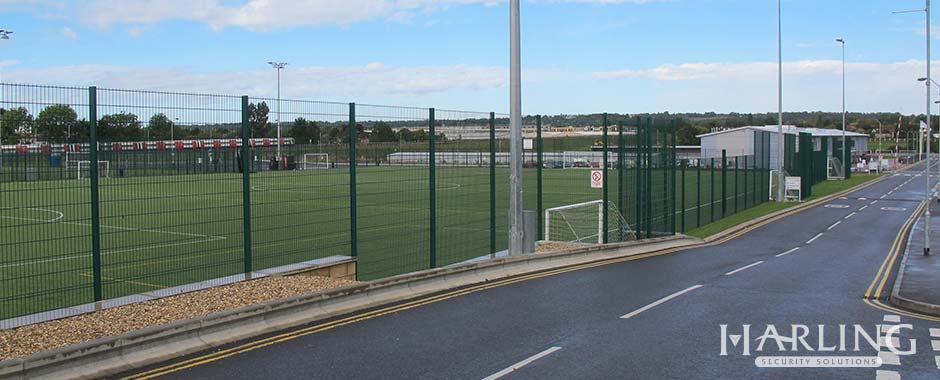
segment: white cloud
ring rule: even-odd
[[[51,0],[0,0],[10,5],[33,6],[38,13],[60,12],[55,16],[68,17],[102,27],[114,24],[148,24],[171,20],[185,20],[203,23],[217,30],[228,27],[239,27],[251,30],[268,30],[282,27],[336,25],[348,25],[364,21],[383,20],[409,23],[415,13],[430,12],[453,6],[479,4],[489,6],[503,3],[507,0],[250,0],[239,2],[220,0],[91,0],[87,1]],[[631,3],[640,4],[664,0],[534,0],[545,3],[588,3],[611,4]]]
[[[721,111],[766,112],[776,109],[777,93],[777,62],[749,62],[745,63],[698,63],[668,64],[646,69],[627,69],[592,73],[593,78],[600,82],[613,81],[621,86],[625,80],[635,85],[653,89],[644,95],[660,105],[666,104],[672,111]],[[923,112],[924,85],[915,79],[924,75],[924,61],[911,60],[890,63],[849,62],[846,67],[847,85],[847,106],[849,110],[877,110],[916,113]],[[804,60],[783,63],[784,110],[838,110],[841,106],[841,60]]]
[[[78,34],[70,28],[68,27],[63,27],[61,31],[62,35],[66,38],[73,41],[77,41],[78,39]]]
[[[286,97],[313,99],[356,99],[362,97],[377,98],[400,95],[417,96],[464,90],[477,91],[505,87],[507,83],[507,72],[506,68],[470,65],[407,67],[386,66],[380,63],[371,63],[365,66],[349,67],[290,67],[282,73],[282,94]],[[257,70],[201,73],[178,68],[168,69],[138,68],[112,65],[82,65],[52,68],[9,70],[4,73],[4,80],[26,83],[92,86],[191,92],[261,96],[269,95],[275,87],[275,76],[272,70],[262,69]]]

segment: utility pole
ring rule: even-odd
[[[522,156],[521,75],[520,22],[520,0],[510,0],[510,7],[510,198],[509,255],[518,255],[523,253],[523,201]]]
[[[12,31],[0,29],[0,40],[9,40],[11,36],[9,35],[13,33]],[[0,156],[2,156],[2,117],[0,117]],[[3,82],[1,81],[0,81],[1,84]]]
[[[840,43],[842,48],[842,141],[843,163],[844,167],[848,163],[849,157],[847,150],[846,131],[846,118],[845,95],[845,42],[844,38],[838,38],[836,41]],[[851,171],[851,165],[850,168]]]

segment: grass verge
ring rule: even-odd
[[[789,203],[767,202],[692,230],[688,231],[686,235],[702,238],[709,236],[734,226],[765,215],[799,205],[800,203],[793,202]],[[813,195],[803,201],[810,201],[854,187],[880,177],[880,174],[854,174],[850,179],[842,181],[825,181],[817,185],[813,186]]]

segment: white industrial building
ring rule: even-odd
[[[724,149],[728,157],[747,155],[753,155],[755,151],[755,132],[769,132],[770,145],[770,168],[777,167],[777,157],[778,125],[770,126],[748,126],[724,130],[698,135],[701,140],[701,155],[702,159],[720,158]],[[799,133],[809,133],[813,136],[814,150],[821,150],[822,137],[828,137],[828,151],[831,155],[835,148],[841,147],[842,130],[832,129],[808,128],[800,128],[790,125],[784,125],[783,130],[784,134],[798,136]],[[860,133],[845,131],[845,137],[853,141],[852,155],[858,155],[868,151],[868,135]]]

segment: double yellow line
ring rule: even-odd
[[[886,293],[887,281],[890,277],[897,262],[899,256],[906,246],[906,240],[916,220],[923,212],[928,205],[927,201],[923,201],[915,211],[908,219],[899,231],[895,239],[889,252],[868,288],[864,296],[864,302],[868,305],[881,310],[923,320],[934,321],[940,321],[940,318],[914,312],[903,310],[885,303],[881,301],[882,295]]]
[[[227,349],[211,353],[125,377],[121,380],[141,380],[150,379],[205,364],[272,345],[358,322],[438,302],[481,291],[525,281],[581,270],[664,255],[676,252],[718,245],[734,239],[756,229],[776,221],[816,207],[826,202],[820,202],[810,207],[792,209],[743,229],[727,236],[711,242],[661,250],[627,257],[608,259],[525,275],[472,286],[414,300],[400,304],[376,309],[328,322],[323,323],[249,342]],[[877,180],[859,186],[850,192],[856,191],[874,184]]]

